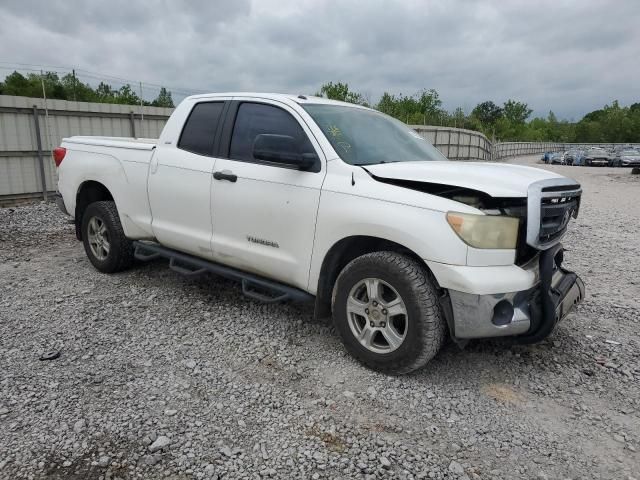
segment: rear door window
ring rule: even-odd
[[[212,156],[214,153],[216,134],[220,121],[223,112],[224,102],[204,102],[195,104],[186,122],[178,143],[178,148],[202,155]]]

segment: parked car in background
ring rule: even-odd
[[[585,151],[584,165],[589,166],[608,166],[612,158],[612,154],[602,148],[598,147],[591,147]]]
[[[619,150],[612,159],[609,166],[618,167],[640,167],[640,151],[633,149]]]
[[[571,164],[573,166],[584,166],[585,164],[586,150],[580,148],[574,156],[573,160]]]
[[[554,152],[544,152],[541,159],[544,163],[549,163],[550,159],[550,158]]]
[[[564,164],[564,152],[555,152],[550,155],[549,161],[546,163],[553,164]]]
[[[564,163],[567,165],[573,165],[575,161],[575,159],[583,152],[579,149],[575,148],[567,151],[564,156]]]
[[[623,151],[628,150],[638,150],[639,147],[632,145],[629,144],[625,145],[617,145],[612,148],[612,153],[617,154]]]

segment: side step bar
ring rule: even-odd
[[[199,275],[203,273],[210,272],[223,277],[241,282],[243,294],[252,299],[267,303],[275,303],[284,301],[305,302],[314,300],[314,296],[299,289],[257,276],[240,270],[176,251],[153,243],[134,241],[133,245],[135,249],[134,254],[135,258],[141,261],[150,261],[159,258],[169,258],[169,267],[180,274],[191,276]]]

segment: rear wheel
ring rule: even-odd
[[[84,213],[81,226],[83,242],[86,254],[95,268],[104,273],[111,273],[123,270],[131,266],[133,262],[133,249],[131,241],[126,238],[114,202],[110,201],[99,201],[89,205]]]
[[[424,366],[439,350],[445,338],[446,326],[439,302],[437,292],[424,266],[410,257],[393,252],[374,252],[357,258],[347,265],[337,279],[333,297],[333,313],[334,323],[348,351],[361,362],[372,369],[391,374],[401,374],[410,372]]]

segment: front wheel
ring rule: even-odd
[[[84,247],[87,256],[96,269],[104,273],[113,273],[130,267],[133,262],[133,249],[131,241],[126,238],[114,202],[110,201],[98,201],[89,205],[83,215],[81,228]]]
[[[333,297],[333,315],[334,323],[347,350],[362,363],[375,370],[390,374],[404,374],[420,368],[437,354],[445,338],[446,326],[438,298],[438,293],[429,276],[425,266],[410,257],[393,252],[374,252],[357,258],[347,265],[337,279]]]

